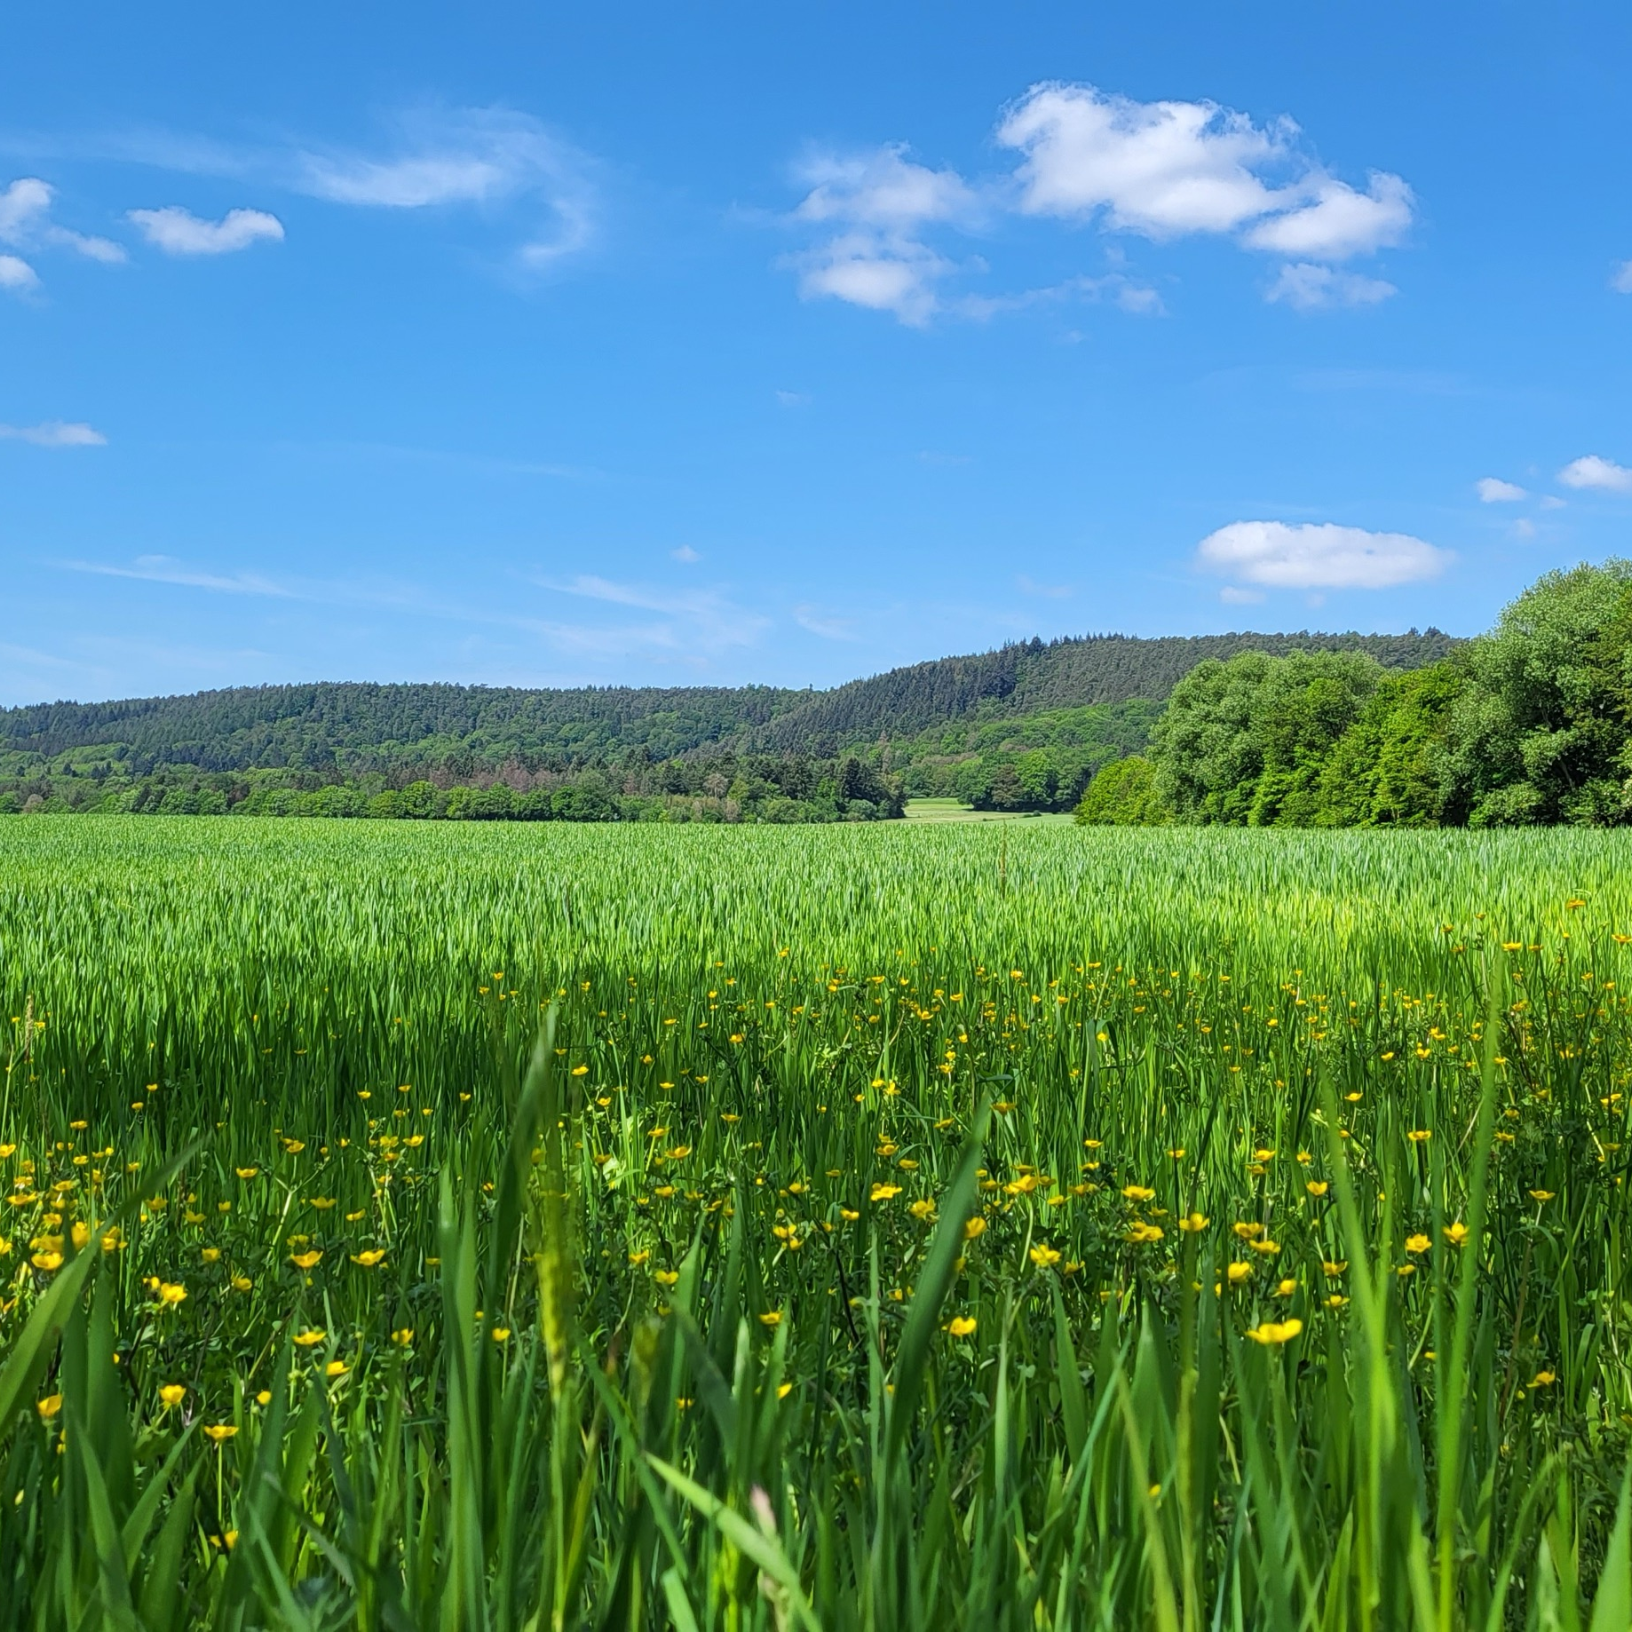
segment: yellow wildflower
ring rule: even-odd
[[[1246,1336],[1263,1346],[1281,1345],[1295,1337],[1303,1330],[1303,1324],[1300,1319],[1293,1317],[1281,1323],[1265,1322],[1256,1328],[1249,1329]]]

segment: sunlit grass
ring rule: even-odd
[[[1632,848],[1615,835],[1128,833],[1019,824],[736,832],[81,819],[0,824],[0,951],[10,1036],[0,1121],[5,1182],[0,1573],[17,1624],[812,1626],[831,1628],[1556,1625],[1625,1626],[1626,1535],[1610,1546],[1632,1418],[1624,1265]]]

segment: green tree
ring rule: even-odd
[[[1468,654],[1469,683],[1451,711],[1444,775],[1446,809],[1475,827],[1552,823],[1609,826],[1631,818],[1629,728],[1632,724],[1632,562],[1612,558],[1601,566],[1548,573],[1504,610],[1494,631],[1475,642]]]
[[[1446,737],[1452,709],[1467,683],[1467,665],[1454,657],[1422,669],[1386,675],[1358,716],[1333,746],[1321,770],[1318,807],[1313,826],[1436,826],[1444,822]]]
[[[1250,650],[1223,661],[1203,661],[1177,685],[1152,735],[1151,754],[1158,794],[1181,822],[1268,826],[1312,826],[1320,813],[1320,776],[1327,753],[1357,716],[1387,671],[1364,652],[1298,652],[1281,658]]]
[[[1154,766],[1147,757],[1130,755],[1104,766],[1089,784],[1075,810],[1075,823],[1082,825],[1145,826],[1166,824],[1171,818],[1157,791]]]

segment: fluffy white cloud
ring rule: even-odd
[[[282,241],[285,230],[277,217],[259,210],[240,208],[229,211],[219,222],[196,217],[180,205],[159,208],[130,210],[127,216],[152,244],[170,255],[214,255],[241,250],[263,239]]]
[[[1289,256],[1339,261],[1397,243],[1411,225],[1413,197],[1410,187],[1397,175],[1372,173],[1367,193],[1361,193],[1335,178],[1326,177],[1315,183],[1313,202],[1260,222],[1248,232],[1245,241],[1249,246]]]
[[[936,283],[955,268],[952,262],[925,244],[920,231],[929,223],[968,222],[977,214],[977,195],[954,171],[930,169],[909,159],[904,148],[896,144],[861,156],[816,155],[800,167],[799,178],[810,189],[793,213],[794,220],[838,229],[832,237],[788,261],[800,272],[800,293],[806,298],[832,297],[871,309],[890,311],[906,324],[923,324],[937,308]]]
[[[0,241],[17,244],[48,215],[53,192],[47,183],[36,178],[20,178],[11,182],[0,195]]]
[[[0,288],[15,291],[34,289],[39,283],[38,276],[27,262],[15,255],[0,253]]]
[[[1492,477],[1485,477],[1476,482],[1476,491],[1481,502],[1487,504],[1496,503],[1514,502],[1527,498],[1527,490],[1510,482]]]
[[[436,206],[495,205],[528,199],[542,205],[551,217],[550,230],[520,247],[519,259],[537,269],[589,245],[595,234],[596,198],[584,157],[550,134],[535,118],[505,110],[470,109],[409,118],[401,124],[397,154],[382,158],[351,152],[302,153],[293,182],[298,190],[341,204],[391,209],[419,209]]]
[[[1002,211],[1099,223],[1107,229],[1162,240],[1193,234],[1232,235],[1243,247],[1289,257],[1267,297],[1306,309],[1375,303],[1396,291],[1391,283],[1332,270],[1331,265],[1400,242],[1413,222],[1415,197],[1400,176],[1373,171],[1363,191],[1332,175],[1300,145],[1297,126],[1285,118],[1260,127],[1247,116],[1208,101],[1137,101],[1081,83],[1036,84],[1002,114],[995,134],[998,144],[1020,156],[1014,172],[1000,180],[972,183],[953,170],[920,165],[897,143],[851,158],[826,155],[807,162],[799,177],[809,188],[790,220],[837,229],[830,240],[783,263],[800,271],[802,294],[832,296],[921,323],[942,310],[978,317],[1032,303],[1029,296],[941,300],[935,286],[956,268],[934,241],[935,229],[969,228]],[[1117,302],[1130,310],[1161,310],[1155,291],[1125,281]]]
[[[1025,154],[1018,175],[1024,212],[1083,217],[1104,209],[1112,226],[1156,236],[1229,231],[1276,208],[1277,194],[1255,171],[1286,156],[1285,131],[1260,131],[1248,119],[1210,103],[1163,102],[1141,103],[1084,85],[1046,83],[1034,87],[1001,119],[996,140]]]
[[[1375,304],[1397,293],[1396,286],[1386,281],[1309,262],[1283,265],[1265,297],[1271,303],[1284,302],[1302,311],[1336,307]]]
[[[1632,294],[1632,260],[1628,260],[1620,265],[1613,274],[1611,280],[1611,287],[1621,293]]]
[[[106,437],[84,422],[48,421],[34,426],[15,426],[0,424],[0,438],[20,440],[37,446],[55,448],[101,446],[106,444]]]
[[[976,212],[977,195],[955,171],[936,170],[909,160],[905,146],[891,144],[869,154],[845,156],[826,154],[812,156],[799,169],[797,177],[811,189],[794,212],[797,219],[869,226],[890,232],[908,232],[925,222],[968,218]]]
[[[1450,554],[1408,534],[1374,532],[1332,524],[1289,524],[1271,521],[1241,521],[1225,526],[1206,537],[1198,547],[1198,562],[1203,568],[1254,586],[1281,589],[1381,589],[1432,578],[1451,560]]]
[[[842,234],[794,261],[800,272],[800,294],[806,298],[833,297],[855,305],[894,313],[902,322],[915,326],[925,323],[937,308],[935,282],[953,270],[953,263],[919,242],[859,232]]]
[[[1398,242],[1413,220],[1413,194],[1401,177],[1374,171],[1363,193],[1308,161],[1293,144],[1298,129],[1287,119],[1261,129],[1245,116],[1209,102],[1141,102],[1104,93],[1092,86],[1054,83],[1035,86],[998,125],[997,140],[1025,154],[1018,173],[1021,209],[1029,213],[1084,217],[1102,212],[1108,226],[1159,238],[1194,233],[1226,233],[1250,226],[1243,241],[1251,247],[1302,259],[1341,260]]]
[[[1595,489],[1614,492],[1632,492],[1632,470],[1596,455],[1588,455],[1576,459],[1561,470],[1558,479],[1565,485],[1574,489]]]
[[[118,263],[126,258],[124,248],[106,238],[82,234],[55,224],[50,215],[55,189],[39,178],[26,177],[13,180],[0,194],[0,242],[16,248],[66,248],[92,259],[106,263]],[[29,286],[35,280],[30,267],[30,277],[22,286]]]

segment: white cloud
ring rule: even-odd
[[[0,253],[0,288],[16,291],[35,289],[39,283],[38,276],[27,262],[15,255]]]
[[[702,559],[699,552],[689,545],[682,545],[670,552],[673,559],[688,564],[695,563]]]
[[[1537,532],[1534,522],[1527,518],[1518,518],[1512,525],[1511,531],[1514,538],[1522,542],[1526,542],[1534,539]]]
[[[1375,304],[1397,293],[1396,286],[1384,280],[1376,279],[1309,262],[1283,265],[1275,282],[1266,292],[1265,299],[1273,303],[1283,302],[1301,310]]]
[[[1025,154],[1018,172],[1022,212],[1082,218],[1100,215],[1111,228],[1157,238],[1246,230],[1243,242],[1249,247],[1314,261],[1342,260],[1398,242],[1412,223],[1414,198],[1400,176],[1373,171],[1364,193],[1328,173],[1296,147],[1297,126],[1286,118],[1260,129],[1248,117],[1210,102],[1163,101],[1143,103],[1078,84],[1046,83],[1034,87],[1005,115],[996,132],[998,141]]]
[[[1476,491],[1481,502],[1487,504],[1496,503],[1517,502],[1527,497],[1527,490],[1510,482],[1492,477],[1480,478],[1476,485]]]
[[[1632,492],[1632,470],[1596,455],[1588,455],[1576,459],[1561,470],[1558,479],[1565,485],[1574,489],[1594,489],[1616,492]]]
[[[41,447],[56,448],[104,446],[107,438],[88,424],[81,422],[48,421],[32,426],[15,426],[0,424],[0,439],[20,440]]]
[[[909,326],[923,326],[937,309],[936,282],[954,269],[953,263],[917,241],[861,231],[842,234],[814,250],[789,262],[800,270],[799,294],[806,299],[829,297],[873,310],[888,311]]]
[[[401,123],[397,152],[385,159],[346,151],[304,152],[297,158],[295,188],[332,202],[356,206],[408,210],[457,205],[491,207],[527,201],[540,205],[550,214],[549,230],[521,246],[517,254],[524,264],[538,269],[587,246],[594,238],[597,204],[585,157],[550,134],[538,120],[502,109],[469,109],[411,117]]]
[[[103,263],[118,263],[126,259],[124,248],[105,238],[82,234],[55,224],[50,215],[55,189],[39,178],[16,178],[0,194],[0,243],[23,249],[66,248]],[[25,268],[29,277],[5,286],[31,288],[37,279],[27,264],[9,256],[3,258]]]
[[[1220,600],[1227,604],[1237,605],[1260,604],[1266,599],[1263,591],[1244,588],[1233,585],[1227,585],[1220,589]]]
[[[1289,130],[1260,131],[1245,117],[1209,103],[1163,102],[1141,103],[1084,85],[1049,83],[1034,86],[1003,118],[996,133],[999,143],[1025,154],[1018,174],[1023,212],[1084,217],[1103,210],[1112,226],[1158,238],[1194,232],[1227,232],[1276,208],[1278,194],[1256,174],[1256,169],[1285,159]]]
[[[1291,524],[1269,521],[1241,521],[1225,526],[1206,537],[1197,548],[1200,566],[1250,585],[1280,589],[1387,588],[1434,577],[1451,559],[1450,554],[1410,535],[1374,532],[1332,524]]]
[[[1326,260],[1342,260],[1397,243],[1412,223],[1413,194],[1400,176],[1373,172],[1367,192],[1361,193],[1335,178],[1325,177],[1314,183],[1314,200],[1305,206],[1264,220],[1248,232],[1245,241],[1249,246],[1283,255]]]
[[[798,178],[812,189],[793,213],[802,220],[871,226],[887,232],[910,231],[925,222],[966,219],[977,212],[977,195],[954,170],[933,170],[908,159],[905,145],[891,143],[869,154],[845,156],[818,153],[799,167]]]
[[[812,399],[808,393],[779,389],[774,393],[778,402],[783,408],[796,408],[808,405]]]
[[[1632,260],[1628,260],[1617,267],[1611,279],[1611,287],[1618,292],[1632,295]]]
[[[1331,174],[1300,144],[1298,126],[1284,118],[1260,127],[1247,116],[1207,101],[1138,101],[1084,84],[1051,82],[1036,84],[1000,116],[996,143],[1020,155],[1016,169],[1001,180],[973,183],[954,171],[917,164],[899,143],[856,157],[821,156],[806,163],[800,177],[810,188],[790,219],[840,229],[827,243],[787,262],[801,272],[801,293],[834,296],[920,325],[942,309],[978,318],[1027,305],[1050,290],[948,303],[937,297],[937,284],[956,268],[934,242],[932,229],[972,229],[1003,211],[1100,223],[1105,229],[1163,240],[1193,234],[1235,235],[1241,246],[1295,258],[1269,295],[1305,308],[1375,303],[1395,290],[1380,280],[1335,273],[1326,266],[1401,241],[1414,219],[1413,191],[1399,175],[1373,171],[1363,191]],[[1124,278],[1106,293],[1127,311],[1161,310],[1156,292]]]
[[[230,210],[219,222],[198,218],[179,205],[152,209],[137,209],[127,212],[129,218],[156,247],[171,255],[213,255],[241,250],[262,239],[281,241],[284,236],[283,226],[276,216],[259,210],[240,208]]]
[[[863,155],[816,154],[801,166],[797,175],[810,189],[793,213],[793,220],[838,228],[833,237],[789,261],[800,273],[800,294],[805,298],[831,297],[871,309],[891,312],[908,325],[922,325],[937,308],[935,286],[955,265],[923,242],[920,230],[929,223],[971,222],[979,205],[974,191],[952,170],[933,170],[909,159],[903,146],[891,145]]]
[[[20,178],[11,182],[0,195],[0,241],[16,243],[32,232],[48,215],[53,192],[48,184],[36,178]]]

